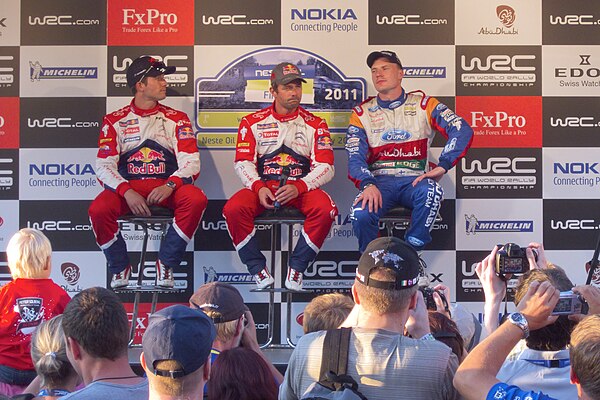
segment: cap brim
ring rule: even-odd
[[[307,83],[305,79],[298,75],[288,75],[284,77],[279,81],[276,83],[281,84],[287,84],[296,80],[299,80],[304,83]]]

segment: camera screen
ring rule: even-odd
[[[565,298],[560,298],[553,311],[553,313],[561,312],[562,313],[566,312],[570,312],[571,310],[572,301],[573,299],[569,297]]]
[[[521,258],[505,258],[504,263],[504,268],[503,268],[505,273],[519,273],[522,271],[523,259]]]

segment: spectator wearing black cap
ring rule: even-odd
[[[352,207],[351,217],[353,228],[359,243],[359,251],[363,252],[369,242],[378,236],[378,219],[394,206],[404,206],[413,210],[410,226],[405,235],[405,240],[419,252],[432,240],[430,232],[440,207],[443,194],[442,188],[437,182],[465,154],[471,143],[473,132],[469,125],[444,104],[420,91],[407,93],[402,86],[404,74],[401,63],[395,52],[385,50],[373,52],[366,58],[377,96],[369,98],[353,109],[347,133],[346,150],[349,158],[348,174],[359,190]],[[437,130],[448,140],[436,167],[429,170],[428,150]]]
[[[427,311],[422,295],[417,289],[420,265],[418,255],[412,247],[399,239],[386,237],[377,239],[370,243],[360,258],[352,291],[354,301],[357,305],[344,325],[352,327],[348,357],[347,372],[358,384],[358,390],[370,400],[400,398],[405,399],[455,399],[458,395],[452,385],[452,380],[459,361],[449,347],[435,340],[430,332]],[[319,331],[301,337],[290,359],[283,383],[280,388],[280,399],[300,399],[311,383],[319,380],[325,331]],[[404,336],[405,329],[412,337]]]
[[[283,376],[266,357],[261,350],[257,341],[256,328],[252,315],[239,292],[233,285],[222,282],[210,282],[199,287],[190,299],[190,307],[202,310],[214,322],[216,329],[216,336],[212,345],[211,354],[211,363],[214,363],[221,352],[240,346],[247,348],[257,353],[269,367],[274,379],[279,385],[283,380]],[[204,391],[207,393],[208,385]]]
[[[210,353],[213,341],[216,335],[214,324],[203,312],[181,305],[174,305],[161,310],[149,316],[149,323],[142,340],[143,352],[140,357],[142,366],[147,373],[149,384],[149,399],[159,399],[163,400],[178,399],[198,399],[202,398],[203,389],[210,375]]]
[[[96,173],[105,190],[101,192],[91,204],[89,213],[97,243],[104,253],[112,276],[111,287],[116,288],[128,286],[131,270],[125,242],[119,231],[117,217],[130,213],[140,216],[150,216],[150,206],[166,207],[174,210],[174,221],[162,242],[156,265],[156,285],[167,288],[174,288],[173,268],[179,266],[186,248],[197,228],[207,204],[207,197],[194,183],[200,172],[200,162],[195,133],[188,117],[184,112],[176,110],[160,103],[167,96],[167,82],[165,76],[175,72],[175,67],[168,67],[163,62],[148,56],[143,56],[134,60],[127,70],[127,83],[135,96],[129,105],[105,116],[99,138],[99,148],[96,160]]]

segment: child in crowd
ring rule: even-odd
[[[37,376],[32,362],[30,352],[31,335],[42,322],[62,313],[70,299],[69,295],[49,278],[51,271],[51,244],[44,234],[34,229],[25,228],[16,233],[9,242],[6,250],[9,269],[13,280],[0,288],[0,394],[11,396],[20,393]]]

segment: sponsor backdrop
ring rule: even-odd
[[[93,0],[56,0],[51,2],[0,0],[0,284],[9,280],[4,254],[9,237],[20,227],[34,227],[45,232],[55,247],[52,277],[71,294],[93,285],[105,286],[109,282],[103,257],[96,245],[86,213],[89,203],[101,190],[95,176],[94,162],[102,115],[129,103],[131,95],[125,83],[125,70],[136,56],[148,54],[176,67],[176,73],[168,76],[169,97],[164,103],[187,112],[195,126],[203,169],[197,183],[211,199],[204,220],[187,250],[184,264],[175,271],[180,293],[163,297],[164,304],[186,302],[193,290],[204,283],[217,280],[235,284],[255,312],[262,336],[266,331],[267,295],[249,292],[254,285],[232,247],[221,213],[224,202],[242,186],[232,167],[237,126],[241,117],[271,103],[268,87],[271,67],[284,60],[299,64],[308,83],[303,88],[303,106],[328,121],[335,147],[336,178],[325,187],[341,210],[320,255],[305,275],[305,286],[319,293],[349,290],[358,256],[348,213],[357,189],[346,179],[347,159],[342,145],[352,106],[375,94],[364,58],[373,50],[390,49],[398,53],[405,67],[404,87],[408,90],[420,89],[446,103],[469,122],[476,132],[471,151],[440,181],[446,191],[440,221],[433,227],[433,241],[424,254],[432,281],[450,286],[453,299],[479,312],[483,295],[473,267],[495,243],[544,241],[551,259],[564,266],[575,283],[586,279],[582,263],[590,258],[600,227],[600,167],[598,163],[600,95],[600,3],[581,0],[514,0],[510,1],[440,0],[314,0],[298,1],[176,0],[169,1]],[[134,258],[139,255],[141,232],[126,224],[122,231]],[[293,337],[299,336],[302,309],[312,295],[298,296],[292,317]],[[268,258],[270,230],[257,227],[261,246]],[[435,138],[430,160],[438,158],[445,141]],[[156,258],[158,233],[151,236],[149,264]],[[277,249],[277,260],[287,260],[287,252]],[[147,309],[136,323],[144,328]],[[149,282],[155,273],[151,268],[144,274]],[[290,238],[283,234],[283,249]],[[276,318],[285,320],[285,309]]]

